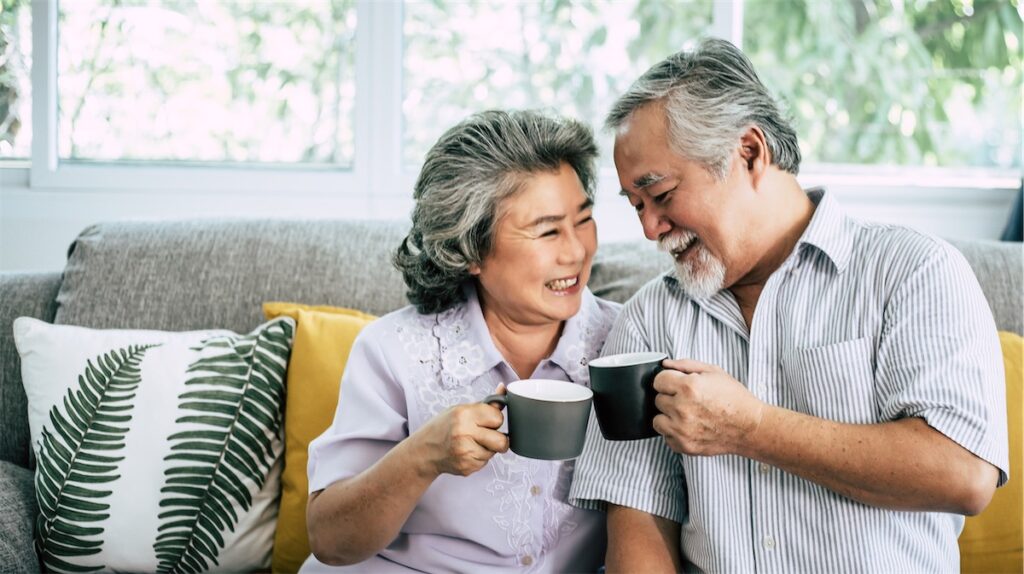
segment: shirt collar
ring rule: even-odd
[[[800,246],[805,244],[823,253],[833,265],[838,273],[844,272],[850,261],[856,230],[856,223],[844,211],[835,199],[822,188],[812,188],[805,191],[816,208],[810,222],[798,242],[793,254],[784,265],[797,263],[799,254]],[[694,303],[732,325],[740,331],[746,332],[741,317],[737,317],[733,310],[736,305],[733,295],[728,290],[724,289],[706,298],[698,300],[688,296]],[[671,269],[663,274],[662,279],[669,288],[674,290],[679,289],[679,279],[674,264]]]
[[[582,299],[579,311],[565,322],[560,338],[549,360],[563,370],[573,382],[581,384],[589,384],[589,373],[587,368],[588,356],[595,356],[600,349],[593,349],[596,336],[595,323],[594,319],[598,317],[598,305],[595,297],[586,286],[582,293]]]
[[[478,294],[474,284],[468,281],[463,287],[466,302],[439,314],[434,329],[435,336],[439,340],[442,377],[445,386],[462,386],[471,382],[485,373],[505,363],[505,359],[495,346],[483,316]],[[587,352],[592,345],[589,339],[597,336],[591,325],[591,317],[595,316],[597,303],[590,290],[584,287],[580,311],[566,321],[557,345],[548,359],[563,370],[573,382],[584,383],[588,380],[587,366]]]
[[[809,245],[823,253],[832,263],[838,273],[843,273],[849,265],[856,232],[856,224],[844,211],[834,198],[822,188],[812,188],[807,191],[808,198],[816,205],[812,218],[797,244],[798,249],[803,244]]]

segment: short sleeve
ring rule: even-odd
[[[592,411],[583,453],[577,461],[569,497],[569,502],[581,508],[605,510],[608,503],[633,508],[680,523],[686,518],[687,505],[685,484],[679,457],[667,445],[662,437],[630,441],[611,441],[604,439]],[[649,351],[651,347],[634,325],[638,318],[638,309],[628,303],[608,337],[602,355]]]
[[[338,404],[332,425],[310,444],[308,462],[309,492],[314,492],[325,488],[335,482],[358,474],[371,466],[399,442],[408,436],[407,410],[404,389],[393,373],[380,345],[380,325],[372,324],[361,332],[354,343],[342,378]]]
[[[907,417],[922,417],[930,426],[1000,470],[999,486],[1008,479],[1008,445],[1003,364],[997,331],[989,307],[968,263],[950,245],[942,245],[896,288],[886,307],[876,361],[876,389],[881,419],[892,420]]]

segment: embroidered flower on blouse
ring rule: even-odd
[[[463,340],[450,347],[443,349],[441,361],[442,365],[442,386],[449,388],[462,385],[484,372],[484,351],[479,345],[472,343],[467,340]]]

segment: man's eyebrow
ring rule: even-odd
[[[650,172],[641,176],[640,176],[634,180],[633,185],[637,188],[642,189],[660,182],[666,178],[663,175]]]
[[[588,198],[583,202],[579,205],[578,212],[580,212],[584,211],[589,208],[593,207],[594,203],[594,201],[593,200]]]
[[[652,172],[650,172],[636,178],[633,182],[634,187],[638,189],[643,189],[649,187],[666,179],[666,176]],[[627,198],[631,196],[631,192],[624,188],[619,191],[619,195]]]

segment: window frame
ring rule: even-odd
[[[57,20],[59,0],[32,0],[33,67],[31,72],[33,137],[30,160],[0,160],[0,168],[8,182],[26,181],[29,188],[60,190],[245,193],[271,196],[284,192],[310,197],[375,197],[387,200],[380,207],[409,198],[418,167],[403,166],[401,150],[402,141],[403,3],[357,0],[355,75],[355,157],[351,168],[261,165],[257,163],[233,165],[193,165],[81,162],[59,161],[57,146]],[[810,164],[804,164],[800,179],[804,185],[825,185],[851,194],[865,192],[876,199],[910,189],[939,191],[931,197],[964,199],[965,190],[1016,190],[1022,183],[1019,169],[886,167],[858,164]],[[742,46],[744,0],[715,0],[710,33]],[[599,194],[615,196],[619,185],[613,168],[600,169]]]

